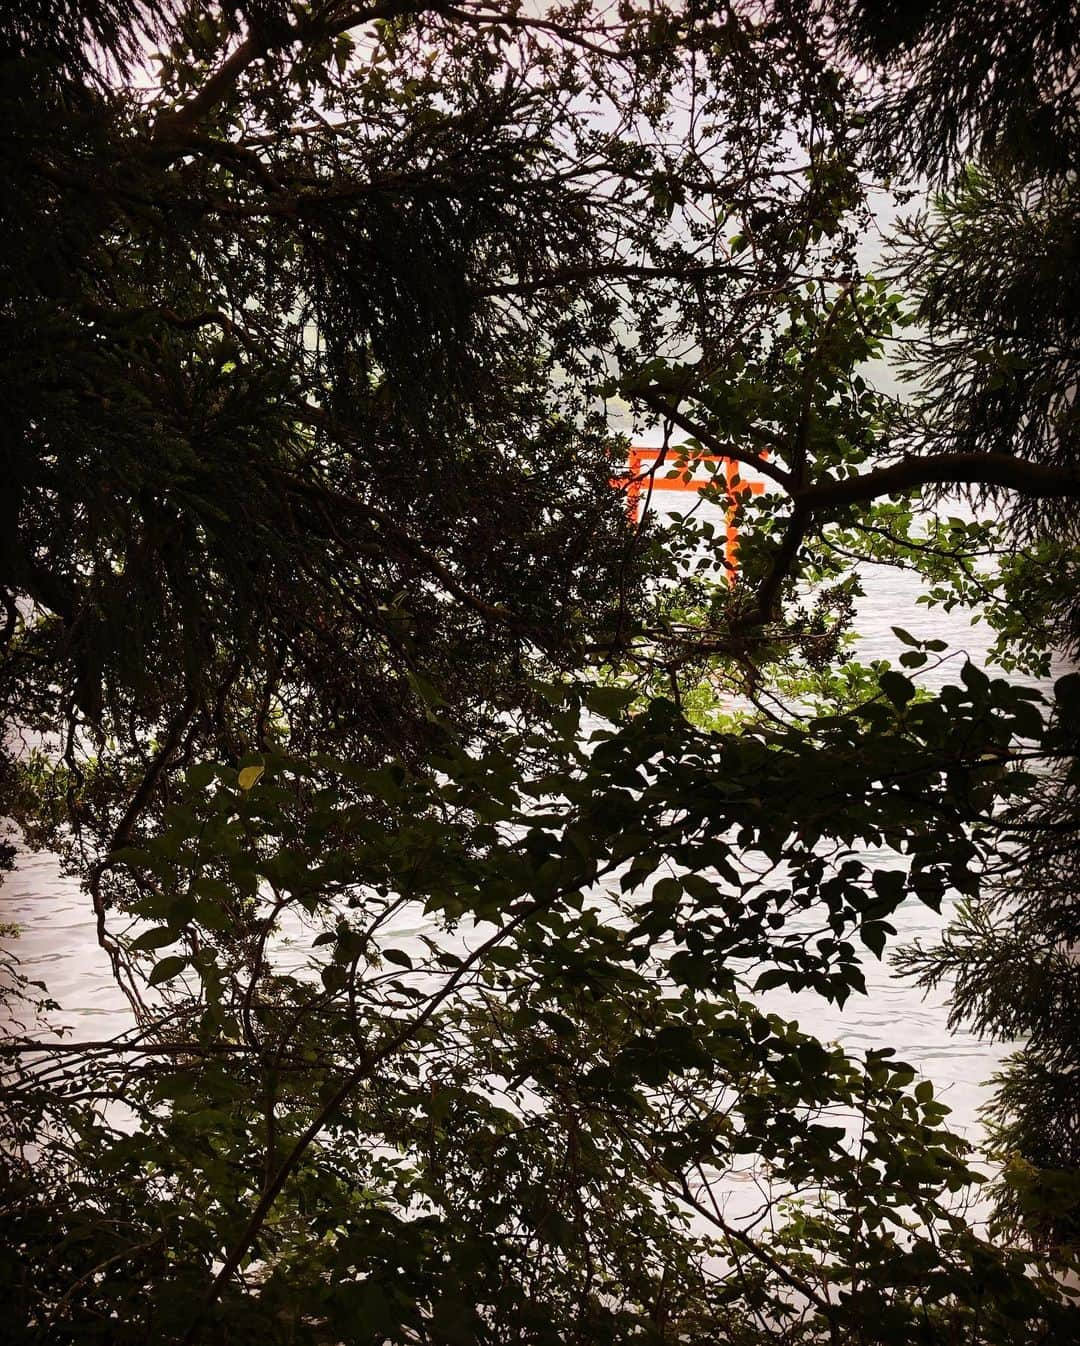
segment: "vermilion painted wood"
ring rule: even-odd
[[[740,477],[740,464],[735,460],[718,455],[694,454],[685,459],[672,456],[672,466],[683,460],[686,464],[676,476],[657,476],[655,468],[647,469],[644,465],[668,457],[665,450],[632,445],[628,454],[628,476],[612,479],[612,486],[626,490],[628,512],[632,522],[638,523],[641,491],[699,491],[716,482],[716,476],[698,480],[691,475],[698,463],[724,463],[724,482],[728,499],[725,562],[733,579],[737,564],[738,532],[735,520],[739,495],[748,492],[755,495],[764,491],[763,483],[745,480]]]

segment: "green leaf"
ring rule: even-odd
[[[440,708],[446,705],[445,699],[434,685],[429,680],[411,670],[407,675],[407,679],[413,691],[422,702],[429,707]]]
[[[984,700],[990,688],[990,680],[987,675],[969,660],[963,666],[961,670],[961,680],[969,689],[976,700]]]
[[[148,986],[156,986],[174,978],[188,965],[188,958],[181,956],[170,956],[156,963],[148,978]]]
[[[141,951],[151,950],[163,947],[176,942],[182,934],[179,930],[166,927],[156,927],[144,932],[133,941],[130,947],[134,950]]]
[[[578,1031],[574,1022],[568,1017],[560,1012],[551,1010],[545,1010],[540,1012],[540,1019],[552,1029],[559,1038],[570,1038],[576,1036]]]
[[[587,707],[594,713],[612,722],[616,721],[637,696],[637,691],[618,686],[597,687],[590,687],[586,692],[584,698]]]
[[[670,876],[666,876],[656,882],[651,891],[651,896],[654,902],[664,905],[677,903],[682,894],[682,885],[678,880]]]
[[[247,791],[253,788],[264,774],[265,767],[261,765],[253,765],[242,768],[239,772],[237,780],[240,789]]]
[[[715,902],[720,894],[718,886],[702,875],[690,873],[681,876],[680,881],[683,889],[687,894],[700,902],[709,903]]]
[[[1080,720],[1080,673],[1074,672],[1065,675],[1057,680],[1054,685],[1054,694],[1060,717],[1071,723],[1075,723]]]
[[[757,979],[753,988],[755,992],[762,992],[789,984],[791,974],[785,970],[775,968],[764,971]]]
[[[884,693],[897,708],[901,709],[911,701],[915,694],[915,688],[910,680],[894,670],[888,670],[879,675],[879,683]]]
[[[888,904],[888,910],[892,910],[904,897],[908,880],[907,876],[903,871],[889,870],[878,870],[873,873],[871,881],[874,889],[879,898]]]
[[[888,936],[896,933],[895,928],[887,923],[879,921],[864,922],[859,929],[860,938],[866,947],[870,949],[879,960],[881,958],[886,945]]]
[[[185,777],[185,781],[188,786],[195,789],[201,789],[211,784],[216,777],[216,766],[212,763],[198,763],[188,770]]]

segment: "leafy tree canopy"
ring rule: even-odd
[[[1080,1157],[1068,1143],[1071,961],[1079,677],[1038,692],[1017,675],[1050,673],[1052,650],[1076,648],[1075,193],[1075,18],[1057,3],[1012,7],[1003,27],[977,6],[371,4],[103,4],[11,5],[0,22],[4,170],[2,656],[8,810],[30,842],[56,847],[81,874],[134,1027],[114,1043],[46,1041],[49,1001],[7,964],[8,995],[25,1019],[5,1041],[4,1292],[23,1342],[1027,1342],[1075,1336],[1077,1311],[1063,1280]],[[988,1239],[962,1217],[980,1177],[928,1082],[886,1050],[854,1056],[763,1010],[756,996],[779,985],[842,1002],[865,991],[859,950],[883,956],[901,902],[966,902],[940,950],[908,955],[927,980],[959,971],[957,1013],[1032,1043],[1001,1097],[1005,1220]],[[955,686],[920,683],[949,653],[905,630],[899,667],[861,666],[850,654],[851,622],[868,560],[916,572],[927,602],[970,609],[996,630],[992,673],[964,661]],[[738,576],[708,522],[631,521],[616,489],[627,451],[610,411],[664,433],[654,475],[687,471],[696,452],[729,457],[767,482],[739,499]],[[940,194],[896,231],[880,279],[863,275],[855,254],[884,183],[930,173]],[[740,1170],[758,1177],[764,1200],[746,1220],[725,1213],[722,1184]],[[896,353],[916,386],[901,400],[872,386],[866,362]],[[1039,970],[1009,999],[1000,973],[1034,948]]]

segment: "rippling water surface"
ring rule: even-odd
[[[951,1033],[946,1024],[947,987],[927,997],[863,950],[868,996],[853,996],[841,1010],[808,993],[797,995],[775,992],[762,998],[769,1009],[798,1020],[803,1028],[826,1040],[839,1040],[855,1051],[888,1046],[932,1079],[953,1112],[950,1123],[975,1142],[979,1136],[977,1110],[988,1095],[986,1082],[1010,1049],[1009,1044],[989,1044],[966,1032]],[[62,1007],[54,1021],[71,1029],[74,1039],[102,1039],[130,1026],[124,1003],[111,979],[108,960],[97,945],[92,911],[76,881],[61,874],[54,856],[27,855],[0,888],[0,921],[13,922],[22,929],[15,945],[27,974],[46,981],[50,994]],[[857,654],[861,660],[895,656],[899,647],[890,627],[903,625],[925,638],[937,637],[981,660],[987,644],[981,627],[971,628],[967,615],[950,615],[916,606],[918,581],[891,570],[875,567],[866,569],[867,598],[860,602],[856,627],[861,634]],[[935,936],[943,920],[913,898],[904,904],[893,919],[900,942]],[[395,932],[397,945],[406,949],[422,932],[413,918]],[[935,675],[938,682],[958,677],[958,659]]]

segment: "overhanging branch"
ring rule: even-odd
[[[298,40],[307,41],[330,38],[376,19],[392,19],[430,7],[412,0],[400,1],[342,12],[332,3],[311,21],[287,24],[261,31],[252,30],[189,100],[158,115],[153,128],[153,140],[163,142],[192,130],[203,118],[228,97],[247,68],[273,50],[281,49]]]
[[[1039,498],[1080,498],[1080,469],[1041,464],[1002,453],[967,453],[953,452],[924,457],[908,457],[897,463],[838,481],[820,482],[794,494],[796,499],[813,511],[852,504],[866,503],[884,496],[909,492],[925,485],[978,485],[1002,487],[1022,495]]]

